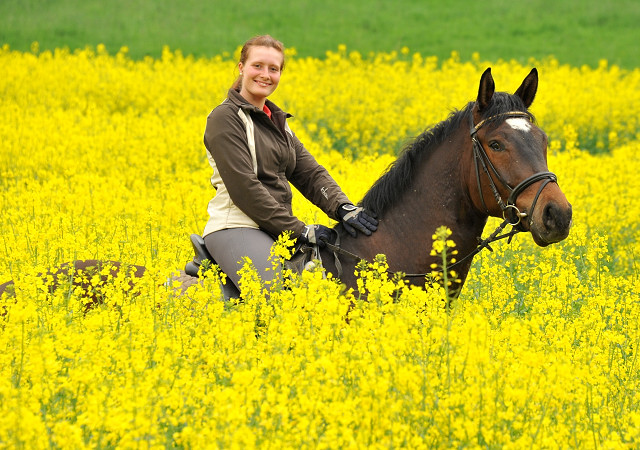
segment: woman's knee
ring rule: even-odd
[[[239,228],[216,231],[204,237],[206,247],[216,262],[237,287],[240,277],[237,272],[243,267],[246,257],[250,260],[263,281],[271,281],[280,270],[278,266],[274,266],[269,259],[271,250],[274,240],[266,233],[260,230],[247,228]]]

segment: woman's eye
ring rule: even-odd
[[[502,147],[499,142],[495,141],[491,141],[489,144],[489,146],[492,150],[497,151],[501,151],[503,150]]]

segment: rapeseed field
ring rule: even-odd
[[[188,234],[203,231],[208,201],[214,194],[202,139],[207,113],[220,102],[237,73],[235,54],[197,60],[166,48],[161,58],[133,61],[124,49],[112,56],[103,49],[39,51],[35,43],[30,53],[0,49],[0,283],[15,279],[15,295],[0,298],[0,447],[15,448],[310,448],[447,448],[456,447],[627,448],[640,446],[640,283],[639,274],[640,69],[626,71],[602,61],[598,68],[565,66],[552,59],[521,64],[507,61],[460,61],[455,54],[445,62],[407,51],[362,55],[342,47],[320,59],[296,57],[292,50],[275,101],[294,115],[289,125],[353,200],[357,202],[409,139],[476,98],[480,74],[490,65],[498,90],[513,92],[533,65],[540,72],[540,87],[531,111],[550,138],[549,166],[574,209],[574,225],[567,240],[541,250],[524,233],[477,256],[462,294],[447,313],[441,289],[410,289],[387,275],[383,258],[362,271],[360,282],[370,299],[365,302],[316,270],[274,286],[267,296],[248,265],[242,300],[222,302],[215,272],[182,295],[163,283],[192,257]],[[51,293],[41,273],[76,259],[112,260],[147,266],[147,274],[132,286],[124,273],[104,284],[93,280],[104,304],[89,306],[82,291],[63,287]],[[293,205],[297,216],[309,223],[332,223],[298,194]],[[285,239],[273,253],[287,252]]]

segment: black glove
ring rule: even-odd
[[[330,241],[332,230],[325,226],[316,224],[314,225],[309,225],[305,226],[304,230],[298,239],[302,242],[306,244],[315,244],[322,248]]]
[[[378,221],[373,213],[365,211],[362,207],[357,207],[352,204],[343,204],[338,208],[337,213],[338,217],[340,218],[345,229],[352,237],[356,237],[357,234],[356,229],[366,235],[371,235],[372,232],[377,230]]]

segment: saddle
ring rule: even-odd
[[[309,270],[315,267],[315,261],[320,259],[320,255],[317,246],[311,246],[305,244],[297,246],[291,258],[285,262],[285,268],[299,274],[305,270]],[[207,249],[203,237],[197,234],[191,234],[190,239],[194,252],[194,256],[192,260],[187,263],[184,270],[187,275],[198,278],[199,274],[200,268],[205,261],[209,261],[210,264],[218,265]],[[225,299],[237,298],[241,295],[236,287],[228,278],[221,286]]]

